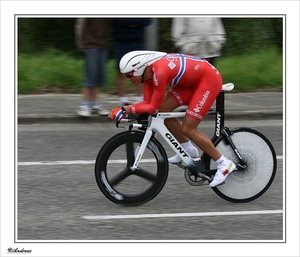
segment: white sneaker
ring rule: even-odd
[[[99,105],[94,105],[91,109],[91,113],[94,114],[98,114],[102,116],[107,116],[111,113],[109,111],[103,108]]]
[[[198,148],[192,147],[194,148],[191,148],[187,150],[185,149],[186,152],[193,158],[199,158],[199,153],[197,149]],[[175,156],[168,158],[168,162],[171,163],[178,163],[182,162],[181,158],[177,155],[173,155]]]
[[[132,104],[130,103],[127,96],[122,96],[124,97],[119,97],[119,105],[120,107],[123,106],[127,106]]]
[[[111,112],[105,109],[101,108],[98,113],[99,115],[104,116],[108,116],[110,113]]]
[[[229,161],[228,165],[224,166],[225,165],[220,165],[220,167],[218,167],[218,169],[215,175],[213,181],[208,185],[211,187],[215,187],[219,185],[224,182],[227,177],[236,167],[236,165],[231,161]]]
[[[90,117],[91,115],[91,109],[86,105],[80,105],[77,110],[77,114],[80,116],[85,117]]]

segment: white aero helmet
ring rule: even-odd
[[[154,62],[159,59],[166,55],[168,53],[155,51],[149,51],[145,50],[143,51],[132,51],[128,53],[123,56],[119,63],[119,68],[121,73],[128,73],[134,71],[134,76],[142,76],[144,72],[145,69]]]

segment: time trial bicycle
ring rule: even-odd
[[[164,187],[168,176],[169,166],[167,154],[164,148],[157,138],[158,134],[183,161],[176,165],[184,170],[184,176],[189,185],[200,186],[208,185],[212,181],[217,169],[215,163],[204,151],[199,159],[192,159],[164,124],[164,120],[170,118],[183,118],[186,112],[159,112],[153,115],[145,114],[125,117],[122,122],[133,122],[126,131],[116,134],[105,142],[97,156],[95,166],[95,176],[97,184],[104,196],[114,203],[126,206],[133,206],[145,203],[156,197]],[[211,188],[217,195],[230,202],[243,203],[256,199],[265,193],[272,183],[276,174],[277,164],[275,151],[269,140],[261,133],[251,128],[243,127],[231,129],[225,126],[224,93],[234,88],[233,83],[223,84],[222,90],[216,99],[215,123],[214,134],[211,140],[218,150],[226,157],[235,162],[236,168],[221,185]]]

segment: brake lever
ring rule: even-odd
[[[116,121],[116,126],[117,128],[121,128],[125,129],[125,127],[121,126],[122,127],[119,126],[120,122],[120,121]]]
[[[119,128],[120,128],[119,125],[120,121],[116,121],[116,127]],[[109,122],[113,120],[108,116],[107,118],[107,122],[108,120]],[[125,129],[125,127],[120,127],[123,128]]]

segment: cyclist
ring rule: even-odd
[[[198,57],[194,56],[175,53],[168,54],[163,52],[151,51],[133,51],[124,55],[120,61],[119,66],[121,72],[135,85],[144,84],[144,101],[132,105],[119,107],[112,109],[109,118],[120,121],[127,114],[137,114],[146,113],[153,114],[159,111],[164,112],[170,112],[182,105],[188,105],[187,111],[182,124],[177,118],[165,119],[165,125],[189,154],[193,158],[199,157],[198,149],[190,142],[194,142],[199,148],[210,156],[217,163],[217,171],[212,182],[209,185],[213,187],[217,186],[224,182],[229,173],[235,169],[235,164],[222,155],[215,147],[211,141],[205,134],[198,130],[198,126],[209,110],[220,91],[223,83],[221,75],[217,69],[206,61]],[[180,157],[176,155],[167,160],[171,163],[177,163],[181,161]],[[171,86],[171,89],[166,92],[167,86]]]

